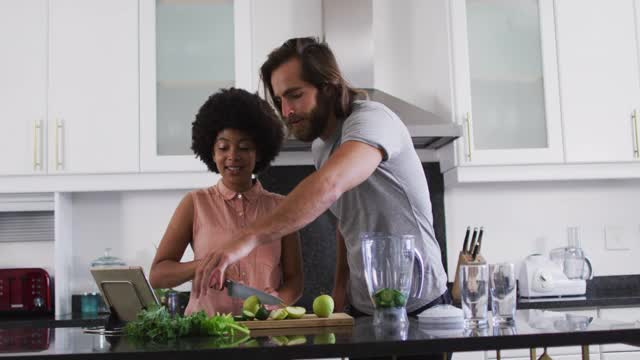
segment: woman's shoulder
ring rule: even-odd
[[[208,198],[214,196],[216,191],[215,186],[209,186],[211,187],[196,189],[192,190],[187,193],[186,196],[191,196],[194,200],[200,198]]]

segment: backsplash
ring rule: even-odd
[[[454,279],[450,275],[463,242],[466,226],[485,226],[485,235],[483,239],[483,255],[491,263],[505,261],[518,263],[531,253],[548,254],[550,250],[567,245],[567,226],[579,226],[581,245],[592,263],[595,276],[640,274],[640,268],[637,263],[640,251],[640,180],[617,180],[613,181],[578,181],[478,184],[453,187],[445,189],[446,222],[450,281]],[[628,244],[628,249],[612,249],[615,232],[621,237],[622,242]]]

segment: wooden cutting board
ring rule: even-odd
[[[241,321],[237,323],[246,325],[250,329],[272,329],[295,328],[324,327],[353,326],[354,320],[350,315],[343,313],[335,313],[327,318],[320,318],[313,314],[305,314],[302,318],[298,319],[274,320],[269,319],[265,320]]]

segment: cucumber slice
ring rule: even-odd
[[[246,320],[253,320],[255,318],[255,314],[252,312],[247,310],[243,310],[243,316],[245,319]]]
[[[269,317],[270,313],[271,312],[264,307],[265,306],[260,306],[260,307],[256,313],[255,314],[255,318],[259,320],[265,320]]]

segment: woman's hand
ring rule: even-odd
[[[263,291],[271,295],[279,298],[279,294],[278,291],[275,290],[270,287],[266,287]],[[264,304],[265,308],[270,311],[275,310],[281,307],[281,305],[270,305]]]

